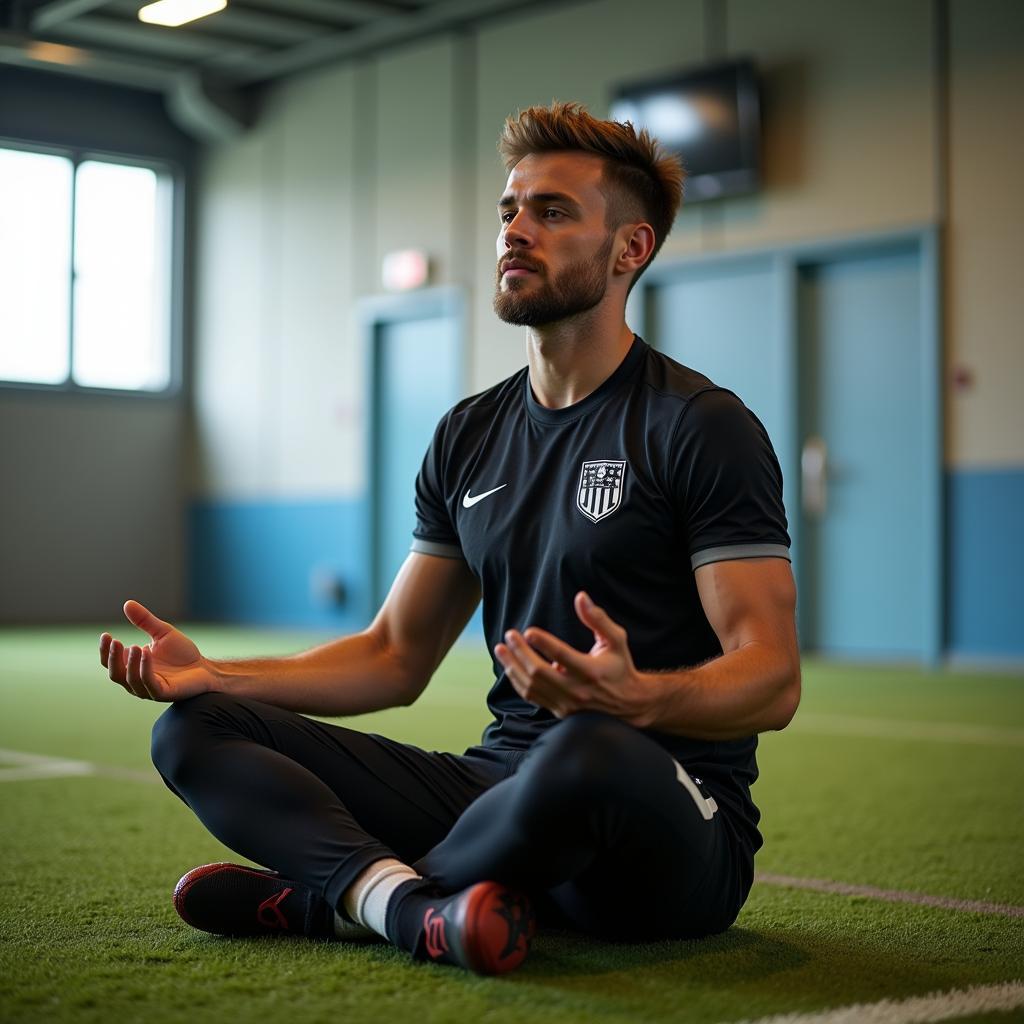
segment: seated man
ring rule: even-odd
[[[206,659],[186,636],[132,600],[124,612],[153,642],[127,648],[104,633],[99,652],[111,679],[137,697],[173,702],[153,729],[153,760],[168,785],[219,840],[267,870],[220,863],[194,868],[177,885],[174,905],[188,924],[218,934],[279,932],[345,938],[371,930],[415,956],[491,974],[513,969],[525,958],[534,926],[531,897],[584,933],[620,940],[706,936],[732,924],[752,884],[759,814],[751,800],[757,732],[786,727],[800,699],[799,663],[780,469],[763,426],[736,396],[647,346],[625,323],[625,298],[670,231],[681,197],[683,169],[633,126],[596,120],[575,104],[556,104],[508,118],[498,145],[510,174],[498,204],[496,312],[505,321],[527,327],[527,367],[493,388],[459,403],[440,421],[416,482],[417,521],[411,551],[375,620],[363,631],[291,657],[233,661]],[[496,676],[487,701],[494,718],[479,744],[460,755],[430,752],[300,715],[350,716],[416,701],[480,600]]]

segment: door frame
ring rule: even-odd
[[[364,445],[367,487],[364,501],[365,575],[367,582],[366,620],[370,622],[385,599],[390,582],[382,580],[380,571],[383,543],[377,512],[380,506],[382,484],[379,469],[381,450],[379,423],[380,409],[380,346],[383,329],[392,324],[451,316],[455,320],[459,370],[455,383],[457,395],[464,394],[468,375],[467,366],[466,294],[462,288],[444,286],[404,293],[368,296],[357,302],[358,333],[363,359],[364,394],[366,398],[364,424],[365,428]]]
[[[783,473],[797,499],[792,507],[799,507],[801,396],[798,389],[800,343],[797,314],[798,276],[802,267],[865,256],[897,247],[916,249],[920,271],[918,289],[920,319],[919,358],[923,399],[921,424],[926,456],[921,510],[921,526],[926,551],[924,588],[926,625],[922,654],[925,663],[934,666],[941,664],[946,645],[946,588],[947,584],[944,443],[943,330],[940,281],[941,227],[930,222],[894,231],[874,231],[784,244],[679,256],[652,265],[637,284],[627,306],[627,315],[639,335],[645,336],[656,289],[676,282],[689,274],[759,260],[770,265],[774,274],[780,322],[770,328],[781,332],[786,392],[781,398],[787,413],[783,437],[775,440]],[[800,515],[790,525],[796,579],[801,580]]]

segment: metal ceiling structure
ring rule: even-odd
[[[245,127],[252,88],[318,67],[453,28],[471,25],[498,15],[537,5],[545,0],[228,0],[227,9],[175,29],[139,22],[137,13],[147,0],[0,0],[0,65],[16,65],[164,93],[173,117],[191,134],[210,142],[237,136]]]

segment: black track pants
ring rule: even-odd
[[[434,752],[317,721],[254,701],[209,693],[171,706],[153,727],[153,761],[166,782],[221,842],[249,859],[313,886],[335,907],[358,873],[382,857],[398,857],[451,893],[484,878],[507,882],[532,892],[575,928],[610,938],[696,937],[725,929],[734,920],[751,884],[752,858],[735,839],[723,817],[661,746],[638,730],[605,715],[581,712],[551,727],[527,753],[476,750],[462,756]]]

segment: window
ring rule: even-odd
[[[167,168],[0,147],[0,381],[154,392],[167,390],[172,383],[171,296],[173,237],[172,224],[173,177]]]

